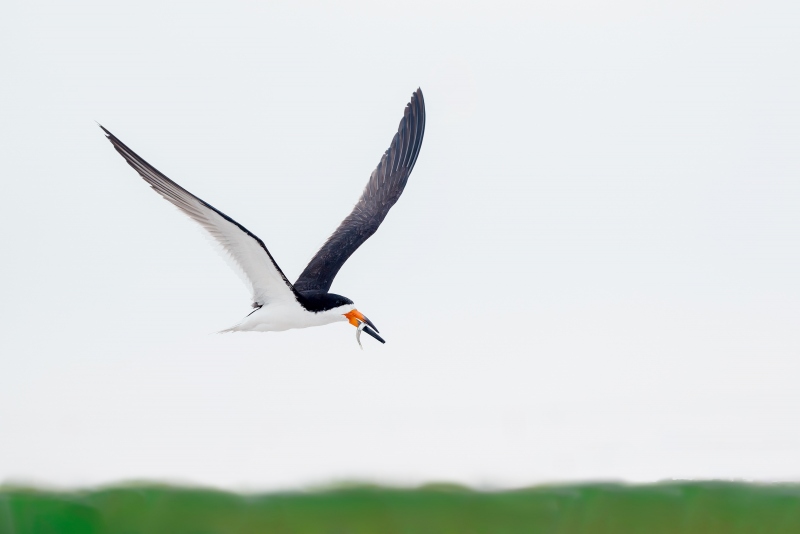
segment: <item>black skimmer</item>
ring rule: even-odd
[[[371,175],[363,193],[353,209],[311,260],[294,284],[290,283],[261,239],[231,218],[172,181],[136,154],[105,128],[101,127],[114,147],[153,189],[199,224],[229,254],[233,268],[238,271],[251,293],[253,310],[240,323],[222,332],[243,331],[281,331],[294,328],[303,328],[347,321],[357,328],[356,335],[359,344],[362,330],[384,344],[374,324],[356,308],[349,298],[328,292],[335,276],[346,261],[361,244],[374,234],[403,191],[418,156],[423,139],[425,126],[425,110],[422,92],[418,89],[412,96],[390,146]]]

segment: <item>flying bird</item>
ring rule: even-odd
[[[348,322],[357,328],[356,335],[359,344],[362,330],[379,341],[385,343],[374,324],[356,308],[352,300],[329,291],[336,275],[347,260],[377,229],[402,193],[418,157],[425,130],[425,107],[422,93],[419,88],[412,96],[389,147],[372,173],[362,194],[353,209],[310,261],[294,284],[290,283],[261,239],[230,217],[175,183],[135,153],[104,127],[100,126],[116,150],[154,190],[199,224],[228,255],[229,262],[241,276],[251,293],[253,310],[240,323],[222,332],[245,331],[280,331],[324,325],[339,322]]]

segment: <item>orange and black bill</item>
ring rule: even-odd
[[[380,336],[378,334],[379,331],[375,325],[365,316],[359,311],[354,309],[346,314],[344,314],[350,323],[357,328],[364,324],[362,330],[380,342],[385,344],[385,340]]]

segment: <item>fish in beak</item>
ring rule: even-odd
[[[357,328],[356,337],[359,346],[363,349],[360,340],[361,331],[364,331],[371,336],[382,343],[386,343],[384,339],[378,335],[379,331],[371,321],[359,311],[355,309],[343,315],[348,319],[349,323]]]

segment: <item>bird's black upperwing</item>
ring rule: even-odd
[[[294,285],[296,291],[316,290],[329,291],[334,278],[342,266],[358,247],[374,234],[403,191],[418,156],[424,135],[425,123],[425,107],[422,93],[419,88],[412,96],[390,146],[371,175],[367,185],[353,210],[343,221],[308,264]]]

